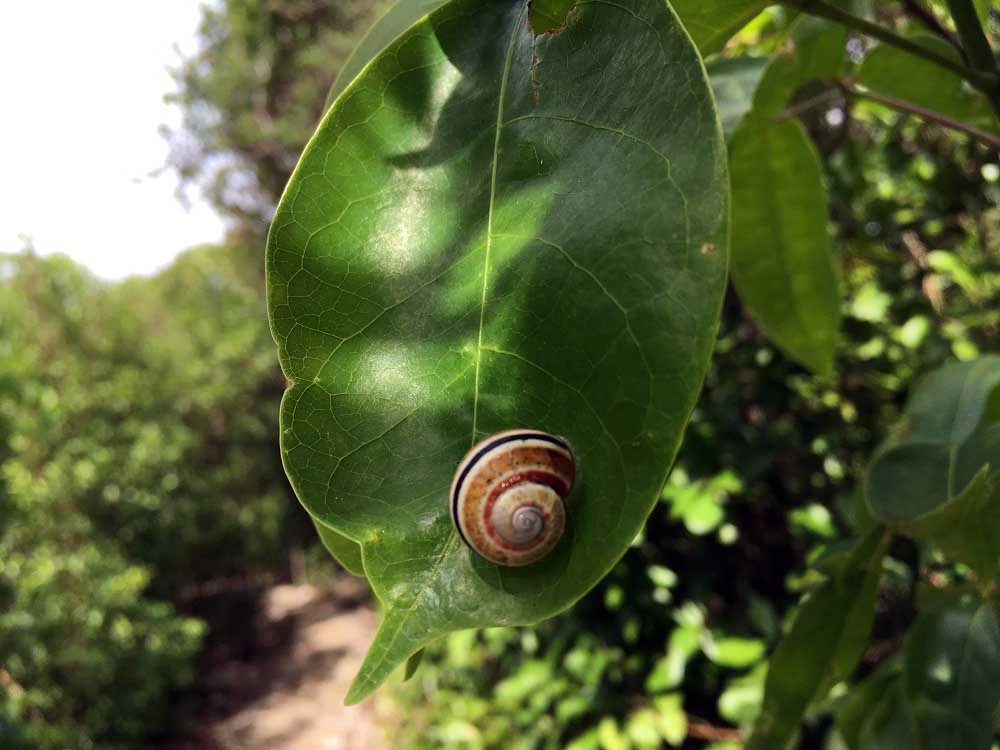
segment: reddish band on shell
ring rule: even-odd
[[[565,520],[564,501],[572,491],[575,475],[574,457],[565,440],[537,430],[521,429],[498,433],[476,444],[459,463],[451,489],[450,500],[453,521],[460,536],[469,547],[491,562],[511,566],[527,565],[538,560],[555,546],[564,530]],[[532,521],[515,533],[505,514],[519,513],[522,521]],[[510,534],[533,533],[537,526],[537,535],[524,540],[510,538]]]

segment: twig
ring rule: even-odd
[[[838,79],[845,94],[854,98],[870,100],[884,105],[899,111],[919,116],[927,120],[935,122],[943,126],[966,134],[995,149],[1000,149],[1000,137],[967,123],[907,101],[857,88],[849,79]]]
[[[773,117],[773,122],[780,122],[797,116],[829,102],[844,98],[844,91],[840,88],[830,88],[821,93],[790,106]]]
[[[801,11],[808,14],[830,20],[934,63],[955,73],[983,92],[988,94],[994,91],[998,85],[996,76],[972,69],[960,62],[916,42],[901,36],[882,26],[851,14],[822,0],[781,0],[781,4]]]
[[[688,736],[695,739],[700,739],[712,741],[727,740],[740,740],[742,735],[739,729],[727,727],[718,727],[701,718],[695,717],[688,714]]]

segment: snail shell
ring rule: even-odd
[[[451,486],[450,499],[453,522],[460,536],[469,547],[488,560],[499,565],[522,566],[538,561],[556,545],[565,527],[565,500],[573,489],[575,470],[574,458],[568,443],[561,438],[537,430],[518,429],[497,433],[476,444],[459,463]]]

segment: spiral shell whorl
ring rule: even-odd
[[[453,521],[463,541],[476,552],[496,564],[511,566],[527,565],[540,559],[556,545],[565,527],[565,499],[572,490],[575,472],[574,460],[568,444],[560,438],[535,430],[522,429],[502,432],[485,439],[473,447],[458,465],[450,494]]]

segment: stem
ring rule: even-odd
[[[842,86],[838,88],[831,88],[810,98],[792,105],[787,108],[773,117],[773,122],[780,122],[797,116],[814,108],[824,104],[833,102],[844,97],[845,93]]]
[[[822,0],[781,0],[781,4],[798,9],[810,15],[830,20],[934,63],[955,73],[979,89],[988,93],[993,90],[996,84],[994,76],[974,70],[955,60],[899,35],[884,27],[853,15]]]
[[[996,72],[997,64],[983,30],[971,0],[946,0],[960,38],[964,51],[967,56],[971,66],[974,70],[984,72]]]
[[[966,134],[996,149],[1000,149],[1000,138],[994,134],[943,114],[906,101],[872,92],[859,89],[846,79],[839,82],[845,94],[854,98],[865,99],[879,103],[902,112],[919,116],[924,119],[935,122],[943,126]]]

